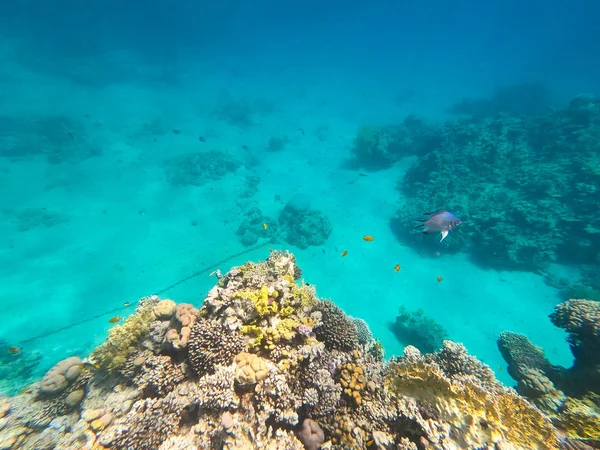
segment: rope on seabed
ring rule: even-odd
[[[214,268],[239,256],[249,253],[267,246],[271,243],[267,242],[242,251],[214,263],[201,269],[154,293],[154,295],[161,295],[170,290]],[[130,306],[121,306],[78,321],[75,323],[54,329],[18,342],[19,345],[27,343],[68,330],[83,323],[90,322],[107,315],[116,313]]]

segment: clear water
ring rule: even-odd
[[[501,330],[520,331],[542,345],[553,363],[569,366],[572,358],[562,331],[552,326],[547,316],[565,296],[537,268],[488,265],[454,246],[474,225],[467,220],[440,245],[411,245],[412,235],[400,236],[389,223],[412,200],[396,186],[420,156],[408,155],[386,169],[368,170],[348,164],[359,128],[401,123],[411,113],[435,126],[456,118],[448,109],[465,98],[490,98],[499,87],[538,82],[550,92],[545,106],[564,108],[575,95],[600,93],[600,64],[595,56],[600,39],[597,3],[590,1],[396,2],[205,2],[60,2],[20,1],[0,5],[0,296],[2,320],[0,343],[21,348],[19,356],[3,352],[1,361],[18,364],[19,370],[3,373],[2,392],[11,392],[68,355],[85,355],[105,338],[110,317],[133,312],[123,304],[157,292],[181,302],[199,303],[216,280],[209,273],[268,256],[268,247],[294,251],[306,281],[317,286],[319,296],[332,298],[350,315],[365,318],[390,355],[401,353],[403,345],[388,329],[400,306],[419,308],[496,371],[502,381],[511,384],[495,342]],[[333,232],[323,244],[304,248],[259,237],[256,250],[242,244],[237,233],[242,214],[253,206],[275,220],[286,203],[299,193],[310,198],[310,206],[328,218]],[[169,183],[164,161],[188,152],[222,151],[240,163],[238,170],[196,186]],[[573,283],[586,283],[583,262],[564,256],[545,269]],[[249,188],[248,176],[261,178],[256,188]],[[282,139],[282,149],[273,148],[271,138]],[[460,216],[469,206],[451,206]],[[447,199],[457,199],[451,183]]]

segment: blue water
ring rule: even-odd
[[[216,280],[209,273],[268,256],[268,247],[294,251],[306,281],[353,316],[365,318],[390,355],[400,353],[404,345],[388,329],[401,305],[422,311],[496,371],[501,381],[512,384],[494,341],[503,330],[521,331],[543,346],[553,363],[569,366],[572,358],[563,334],[546,317],[564,296],[545,274],[551,273],[572,283],[586,283],[584,262],[562,257],[544,269],[477,262],[457,244],[471,226],[467,220],[441,244],[410,245],[411,235],[401,236],[389,223],[411,200],[396,185],[421,156],[408,154],[388,167],[368,170],[348,164],[359,128],[400,124],[410,113],[433,125],[457,119],[448,109],[464,99],[491,98],[498,88],[539,82],[549,94],[542,104],[524,101],[530,115],[549,107],[564,108],[579,94],[600,94],[598,4],[591,1],[510,1],[250,2],[42,1],[3,2],[0,8],[0,257],[1,345],[20,347],[21,354],[1,357],[21,368],[17,379],[4,373],[3,392],[36,376],[67,355],[85,355],[105,338],[111,316],[129,314],[138,298],[161,291],[193,275],[161,296],[198,304]],[[330,222],[332,231],[324,243],[301,249],[284,241],[273,243],[258,233],[256,250],[243,245],[237,232],[244,213],[254,206],[274,221],[286,203],[300,192]],[[222,151],[240,164],[217,180],[203,175],[197,184],[171,183],[165,168],[168,159],[194,152]],[[461,215],[469,204],[445,205]],[[282,148],[272,152],[271,137],[280,140]],[[458,197],[449,184],[448,199]],[[375,236],[373,242],[363,242],[363,235]],[[252,187],[247,177],[259,177]],[[484,209],[477,217],[491,217]]]

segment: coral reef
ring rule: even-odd
[[[569,438],[600,442],[600,302],[578,299],[571,299],[556,306],[550,317],[553,324],[567,331],[569,344],[575,360],[573,366],[567,369],[553,365],[546,359],[543,349],[534,345],[522,334],[507,332],[501,334],[498,340],[498,345],[503,357],[508,362],[508,372],[518,383],[516,388],[519,393],[529,399],[551,418],[555,425]]]
[[[297,246],[301,249],[305,249],[309,246],[319,246],[325,243],[332,231],[332,227],[328,219],[318,211],[310,208],[310,199],[303,195],[297,195],[289,201],[280,213],[279,218],[279,222],[283,239],[289,244]]]
[[[203,185],[210,180],[217,180],[232,172],[236,171],[240,167],[240,163],[229,155],[225,153],[217,151],[211,151],[207,152],[201,152],[189,153],[177,156],[166,161],[164,168],[167,179],[172,185],[186,185],[199,186]]]
[[[242,221],[236,232],[241,242],[244,246],[251,246],[257,243],[259,239],[264,238],[277,243],[278,235],[278,231],[279,227],[277,222],[273,219],[264,215],[258,207],[252,207],[245,212],[242,217]],[[265,223],[268,227],[264,227]]]
[[[292,253],[272,251],[267,260],[235,267],[220,279],[198,307],[152,296],[142,299],[133,315],[110,331],[107,341],[92,353],[94,365],[75,357],[60,362],[39,382],[32,384],[26,393],[0,400],[0,447],[6,449],[162,449],[348,449],[406,449],[410,450],[479,449],[557,449],[559,444],[558,435],[550,420],[517,393],[497,383],[491,370],[456,343],[445,341],[441,350],[424,356],[413,346],[406,347],[404,356],[385,363],[365,322],[349,317],[331,301],[317,298],[314,287],[299,282],[301,272]],[[572,405],[569,420],[587,428],[585,404]],[[186,328],[192,328],[185,345],[180,345]],[[168,338],[168,334],[180,336],[179,343]],[[573,448],[572,443],[564,441],[563,448]]]
[[[437,350],[442,347],[442,342],[448,337],[447,333],[442,326],[426,315],[422,309],[411,312],[406,307],[402,306],[399,309],[399,313],[394,322],[389,322],[389,328],[403,345],[411,345],[417,348],[424,353],[429,353]]]
[[[466,250],[479,262],[487,266],[543,271],[551,261],[585,264],[597,264],[597,249],[600,245],[599,220],[597,209],[600,181],[600,100],[589,98],[573,102],[569,107],[535,115],[515,118],[506,117],[484,120],[466,119],[448,123],[438,128],[442,139],[437,147],[422,155],[399,182],[398,187],[406,198],[392,223],[394,230],[401,239],[416,246],[439,245],[432,240],[417,238],[410,234],[414,218],[425,212],[443,207],[458,212],[465,226],[442,244],[447,251]]]
[[[356,164],[373,170],[386,168],[402,158],[413,155],[420,155],[436,148],[442,141],[442,134],[434,126],[425,124],[422,120],[412,116],[407,116],[401,125],[390,125],[382,127],[362,127],[357,133],[353,148],[353,154]]]

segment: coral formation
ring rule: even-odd
[[[263,215],[260,209],[256,207],[252,207],[245,212],[242,217],[242,221],[237,230],[236,233],[239,237],[241,243],[245,246],[251,246],[257,243],[259,239],[264,238],[276,243],[278,235],[278,225],[275,220],[267,216]],[[268,224],[265,229],[264,224]]]
[[[411,345],[426,353],[434,352],[442,346],[442,342],[448,337],[447,333],[443,327],[425,314],[422,308],[412,312],[403,306],[400,306],[399,313],[394,322],[389,322],[389,328],[403,345]]]
[[[409,234],[414,219],[426,211],[442,207],[456,211],[467,225],[442,245],[448,250],[466,250],[478,261],[487,266],[543,270],[553,261],[584,264],[597,264],[597,249],[600,245],[597,209],[600,180],[600,105],[599,99],[590,98],[572,103],[569,107],[524,117],[501,117],[487,120],[467,119],[447,123],[439,127],[441,142],[422,155],[399,182],[398,187],[405,199],[392,224],[400,239],[419,246],[434,245],[431,240],[417,239]]]
[[[323,214],[318,211],[305,206],[306,201],[302,197],[296,196],[292,201],[288,202],[279,215],[279,222],[283,238],[287,243],[298,247],[304,249],[310,246],[318,246],[324,244],[333,230],[330,221]]]
[[[386,168],[402,158],[413,155],[419,155],[436,148],[442,139],[442,133],[434,126],[425,124],[423,121],[413,116],[407,116],[402,124],[379,127],[364,127],[360,128],[354,141],[353,152],[357,164],[370,169],[377,169]]]
[[[518,383],[516,388],[518,392],[529,399],[551,418],[557,427],[569,438],[600,441],[600,302],[578,299],[571,299],[556,306],[550,318],[554,325],[566,330],[569,334],[567,339],[575,360],[573,366],[567,369],[553,365],[546,359],[543,349],[534,345],[524,335],[508,332],[502,333],[498,340],[498,345],[503,357],[509,365],[508,372]]]
[[[557,431],[548,419],[517,393],[498,384],[489,368],[467,353],[463,346],[446,340],[441,351],[423,356],[415,347],[406,347],[404,356],[387,363],[373,347],[374,341],[366,323],[349,317],[331,301],[317,298],[314,287],[298,283],[301,273],[291,253],[273,251],[266,261],[234,267],[220,279],[198,308],[153,297],[143,298],[132,316],[109,332],[108,340],[92,353],[101,368],[92,370],[77,357],[56,365],[42,381],[31,385],[30,392],[0,401],[0,442],[5,449],[93,448],[98,449],[290,449],[385,449],[436,450],[466,448],[558,449]],[[570,405],[569,426],[590,427],[584,403]],[[192,327],[186,346],[176,346],[166,338],[170,329],[180,334],[186,327]]]
[[[210,180],[217,180],[232,172],[236,171],[240,167],[240,163],[226,153],[215,151],[201,152],[189,153],[177,156],[166,161],[164,169],[168,181],[174,185],[184,185],[199,186],[203,185]]]

